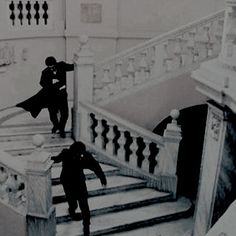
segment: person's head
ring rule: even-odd
[[[76,153],[81,154],[85,152],[86,151],[86,147],[85,147],[84,143],[83,143],[79,141],[78,142],[74,142],[70,147],[70,151],[71,149],[72,153]]]
[[[46,66],[50,68],[55,66],[57,62],[55,58],[52,56],[50,56],[46,58],[45,61]]]

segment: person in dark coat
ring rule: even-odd
[[[84,229],[84,235],[88,236],[90,231],[90,212],[88,202],[88,194],[86,185],[85,176],[83,172],[84,169],[89,169],[93,171],[97,176],[100,180],[101,184],[105,187],[107,185],[107,181],[104,173],[98,162],[94,158],[90,152],[86,151],[85,145],[81,142],[75,142],[67,149],[63,149],[61,153],[56,156],[52,156],[51,159],[56,163],[62,162],[62,169],[60,177],[60,180],[63,186],[66,197],[69,207],[69,213],[73,220],[77,220],[77,216],[75,212],[79,204],[81,211]]]
[[[26,100],[16,105],[17,107],[21,107],[27,111],[29,111],[35,119],[43,108],[48,108],[49,114],[50,119],[53,125],[52,133],[59,131],[62,138],[65,138],[65,128],[68,117],[69,111],[68,106],[66,86],[66,72],[74,70],[74,65],[66,63],[63,61],[57,62],[54,57],[51,56],[46,58],[45,63],[47,67],[43,70],[41,75],[40,84],[42,88],[37,94]],[[60,120],[58,120],[58,113],[60,117]]]

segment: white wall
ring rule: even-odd
[[[196,85],[194,81],[191,79],[189,74],[185,74],[187,75],[181,77],[159,83],[157,85],[147,88],[126,96],[108,104],[103,107],[111,112],[120,116],[140,126],[152,131],[160,121],[167,117],[172,109],[182,109],[186,107],[192,106],[204,103],[206,102],[206,97],[197,92],[195,88]]]

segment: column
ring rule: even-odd
[[[92,102],[93,100],[93,89],[94,67],[94,61],[93,54],[88,47],[88,37],[84,35],[83,34],[80,38],[80,42],[81,46],[79,51],[75,53],[74,58],[74,67],[75,65],[74,74],[74,99],[73,112],[72,119],[73,135],[76,140],[78,140],[80,136],[80,132],[79,127],[80,123],[81,115],[83,115],[80,110],[79,102],[81,101]]]

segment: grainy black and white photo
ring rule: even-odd
[[[236,236],[236,200],[236,0],[0,0],[0,235],[5,236],[215,236]]]

